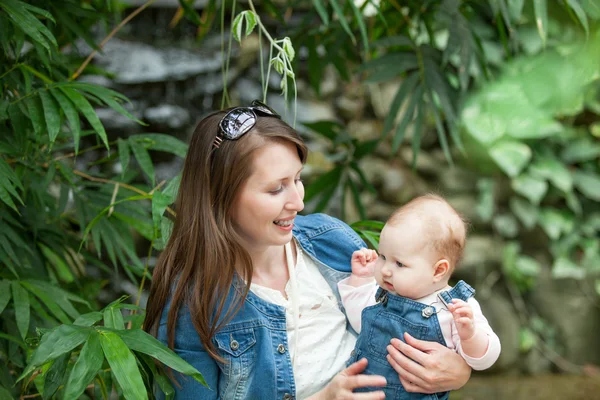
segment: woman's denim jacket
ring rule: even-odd
[[[296,389],[288,347],[285,312],[284,308],[265,301],[250,292],[239,312],[215,336],[212,340],[220,356],[225,359],[225,363],[216,362],[205,350],[195,330],[187,307],[181,309],[175,332],[175,352],[202,373],[209,387],[205,387],[189,377],[174,373],[180,386],[174,385],[176,399],[258,399],[262,400],[279,399],[295,399]],[[312,258],[338,298],[341,307],[337,282],[349,275],[351,255],[355,250],[367,246],[347,224],[321,213],[305,216],[297,216],[294,223],[293,234],[304,252]],[[167,343],[166,323],[169,303],[163,311],[157,336],[163,343]],[[232,301],[232,293],[236,288],[234,283],[228,297],[228,303]],[[162,398],[162,393],[157,391],[158,398]]]

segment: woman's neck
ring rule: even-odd
[[[280,291],[285,297],[285,287],[289,279],[289,274],[287,266],[287,260],[284,246],[273,246],[259,252],[250,252],[253,265],[253,273],[252,282],[259,285]],[[292,253],[295,265],[295,246],[292,245]]]

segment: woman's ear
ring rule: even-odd
[[[435,264],[434,269],[433,281],[436,283],[441,281],[442,280],[446,277],[450,270],[450,265],[447,259],[441,259]]]

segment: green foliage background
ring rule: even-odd
[[[282,77],[282,93],[294,103],[297,71],[306,67],[309,82],[318,95],[326,65],[333,65],[343,79],[379,83],[403,78],[381,131],[368,140],[353,139],[339,122],[319,121],[306,126],[329,141],[334,168],[309,183],[305,199],[314,201],[314,211],[325,210],[339,192],[344,206],[349,195],[364,220],[366,214],[360,193],[373,190],[359,164],[383,141],[390,142],[393,154],[403,145],[408,127],[412,127],[413,162],[417,161],[423,131],[433,128],[449,164],[458,163],[480,172],[480,213],[507,242],[503,272],[525,293],[543,266],[520,247],[519,234],[540,227],[553,260],[554,276],[597,280],[599,267],[600,193],[600,108],[598,79],[600,75],[600,6],[593,0],[405,1],[382,1],[372,17],[366,12],[371,3],[334,0],[288,1],[285,7],[264,0],[257,11],[253,2],[223,7],[210,0],[200,16],[185,0],[180,0],[182,15],[199,26],[198,41],[212,29],[225,29],[225,15],[232,15],[232,39],[242,40],[255,29],[270,46],[270,63],[265,67],[263,83],[265,96],[271,68]],[[184,158],[187,146],[176,138],[158,133],[141,134],[110,141],[93,107],[105,105],[134,120],[124,106],[128,98],[110,89],[78,81],[79,76],[96,70],[71,46],[79,38],[98,51],[91,29],[98,26],[113,27],[125,6],[111,0],[0,0],[0,336],[0,395],[6,399],[39,392],[45,398],[109,398],[112,391],[125,398],[150,398],[153,381],[168,395],[173,392],[168,381],[153,362],[153,358],[202,382],[202,375],[142,330],[143,310],[123,298],[104,306],[97,297],[102,283],[88,273],[91,265],[120,280],[122,273],[142,290],[151,273],[135,250],[132,229],[149,241],[148,254],[163,247],[169,231],[178,181],[156,182],[151,152],[167,152]],[[376,248],[380,223],[362,220],[353,226]],[[79,155],[100,148],[108,149],[108,157],[82,167],[77,161]],[[287,36],[273,39],[261,16],[276,21]],[[288,25],[285,11],[299,6],[304,16],[300,24]],[[118,174],[92,168],[118,160],[123,168]],[[305,67],[295,55],[301,46],[309,50]],[[230,100],[226,89],[222,95],[224,105]],[[499,188],[508,187],[510,193],[499,195]],[[228,58],[222,69],[227,74]]]

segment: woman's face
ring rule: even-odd
[[[250,252],[260,251],[272,246],[284,245],[292,239],[292,231],[294,218],[304,207],[304,188],[299,176],[303,166],[298,155],[296,146],[291,143],[271,142],[254,152],[252,166],[252,173],[248,179],[243,185],[233,208],[233,221],[238,232],[244,240],[243,245]]]

